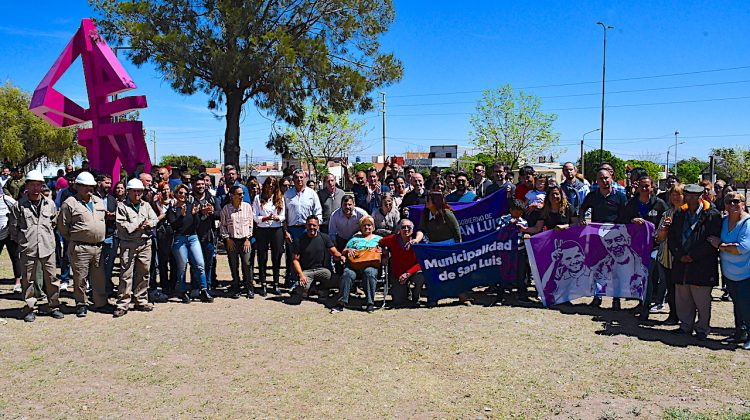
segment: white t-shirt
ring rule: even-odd
[[[543,205],[546,195],[547,194],[543,191],[532,190],[526,193],[525,198],[527,201],[527,206],[532,204],[536,204]]]
[[[16,202],[13,198],[4,194],[0,193],[0,240],[3,240],[7,238],[9,233],[8,222],[9,217],[10,209]]]

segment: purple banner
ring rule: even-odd
[[[546,306],[567,302],[584,296],[606,296],[643,299],[644,290],[648,279],[648,269],[653,242],[654,226],[648,222],[642,225],[632,224],[605,224],[593,223],[583,226],[576,226],[563,230],[552,230],[541,233],[525,240],[530,264],[535,284],[542,303]]]
[[[500,217],[508,212],[507,192],[503,190],[494,193],[478,201],[467,203],[449,203],[453,210],[454,214],[458,221],[463,241],[471,241],[486,235],[490,232],[496,229],[498,225],[497,221]],[[421,215],[424,211],[425,205],[416,205],[414,206],[408,206],[409,212],[409,218],[415,225],[418,230]]]

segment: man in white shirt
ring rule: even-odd
[[[313,215],[317,216],[319,220],[322,219],[322,209],[318,195],[314,190],[305,186],[306,177],[304,171],[300,169],[296,169],[292,175],[293,187],[288,189],[284,195],[286,216],[284,223],[284,234],[287,247],[287,265],[286,263],[287,270],[286,277],[287,283],[293,288],[296,281],[295,274],[292,265],[291,245],[294,240],[302,236],[305,231],[305,225],[307,217]]]

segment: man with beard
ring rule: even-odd
[[[110,192],[112,185],[112,180],[110,175],[102,174],[96,177],[97,183],[97,188],[94,193],[98,197],[103,201],[106,210],[105,215],[105,238],[103,242],[100,264],[104,268],[105,284],[105,288],[107,296],[111,295],[114,289],[112,279],[115,259],[119,241],[114,234],[116,229],[115,216],[117,209],[117,200]]]
[[[355,234],[359,232],[359,222],[361,218],[369,214],[361,208],[355,207],[354,198],[349,195],[344,195],[340,203],[340,208],[334,212],[331,216],[329,227],[329,236],[339,250],[343,250],[346,244],[351,238]]]
[[[625,225],[604,225],[599,228],[599,235],[608,255],[596,264],[592,269],[596,283],[596,294],[602,296],[608,294],[615,296],[635,297],[642,294],[648,278],[648,271],[640,256],[631,249],[631,238]]]
[[[516,187],[512,182],[506,180],[505,175],[506,175],[505,166],[502,162],[496,162],[492,167],[492,172],[491,176],[495,181],[485,190],[485,194],[489,195],[499,190],[505,190],[507,194],[507,199],[512,199],[515,193]]]
[[[213,282],[216,257],[216,247],[219,236],[216,222],[220,219],[220,205],[217,203],[216,198],[209,193],[206,188],[205,179],[206,174],[202,173],[197,176],[193,181],[192,195],[195,201],[194,205],[199,206],[196,225],[196,233],[199,239],[203,256],[208,289],[213,290],[216,286]],[[191,277],[194,279],[193,283],[197,283],[197,275],[191,271]]]
[[[451,193],[446,196],[446,202],[471,202],[477,199],[477,194],[473,192],[468,190],[468,186],[469,182],[468,175],[464,172],[459,172],[456,177],[456,191]]]
[[[581,204],[590,191],[588,186],[577,178],[577,167],[571,162],[566,162],[563,166],[562,170],[565,180],[560,185],[562,191],[566,196],[567,200],[571,205],[575,214],[580,214],[579,211]]]
[[[299,286],[294,289],[286,303],[291,304],[299,304],[315,282],[321,283],[320,289],[330,288],[331,271],[326,267],[325,260],[331,256],[343,264],[346,259],[336,248],[328,235],[319,232],[319,218],[315,215],[307,216],[305,234],[294,241],[292,266],[299,280]]]
[[[317,192],[322,209],[322,218],[320,227],[320,231],[324,233],[328,233],[330,220],[333,213],[340,208],[341,200],[346,193],[336,185],[336,177],[332,174],[327,174],[324,178],[324,187]]]
[[[493,184],[491,180],[485,177],[486,172],[486,168],[484,164],[480,163],[476,163],[474,166],[474,176],[471,181],[471,185],[474,189],[476,196],[482,198],[486,196],[486,189]]]
[[[423,176],[416,172],[412,177],[412,190],[405,195],[400,206],[400,210],[404,218],[408,218],[408,206],[415,205],[426,204],[427,192],[425,186]]]

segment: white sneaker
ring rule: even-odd
[[[60,290],[63,291],[69,291],[67,290],[71,287],[70,286],[69,282],[65,281],[62,281],[60,284]]]
[[[14,284],[13,292],[16,293],[20,293],[22,292],[22,288],[21,284],[16,284],[15,286]]]

